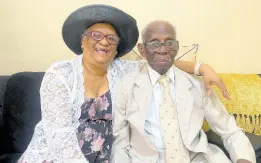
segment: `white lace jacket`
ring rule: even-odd
[[[36,126],[34,135],[27,149],[21,158],[22,162],[33,163],[42,163],[43,160],[50,161],[54,161],[54,163],[88,163],[83,154],[78,144],[78,141],[76,135],[76,131],[79,125],[78,120],[81,114],[81,106],[84,101],[84,93],[82,60],[82,55],[80,55],[74,60],[64,61],[53,64],[47,71],[43,79],[40,91],[42,115],[42,119]],[[109,67],[108,72],[109,90],[110,88],[113,103],[114,99],[114,89],[116,80],[124,75],[136,70],[145,62],[143,61],[123,61],[116,58]]]

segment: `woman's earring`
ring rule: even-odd
[[[82,50],[83,49],[83,45],[81,45]]]

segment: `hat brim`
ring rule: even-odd
[[[115,29],[120,38],[120,42],[117,47],[117,53],[116,58],[120,57],[126,54],[132,50],[136,44],[138,40],[139,34],[138,28],[136,22],[136,20],[126,13],[121,10],[111,6],[105,5],[89,5],[78,9],[69,15],[65,21],[62,28],[62,36],[65,43],[71,51],[72,50],[76,55],[82,54],[81,41],[81,37],[84,31],[91,26],[97,23],[107,23],[112,25]]]

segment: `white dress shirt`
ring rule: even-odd
[[[145,132],[150,138],[150,139],[155,146],[157,150],[159,153],[159,157],[158,162],[160,163],[164,163],[165,151],[164,139],[160,124],[160,108],[159,106],[161,101],[162,89],[158,81],[161,75],[154,70],[149,66],[148,65],[149,75],[153,90],[152,96],[151,96],[149,104],[150,104],[147,113],[147,117],[145,121]],[[166,74],[171,80],[170,87],[170,91],[173,98],[174,103],[176,103],[175,95],[174,82],[175,84],[174,69],[172,66],[167,72]],[[183,144],[183,142],[181,142],[179,146],[172,150],[180,150],[184,151],[184,157],[185,157],[189,160],[189,154],[187,150]]]

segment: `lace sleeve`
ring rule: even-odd
[[[70,92],[69,88],[64,79],[59,73],[50,71],[46,73],[42,83],[40,94],[41,94],[41,99],[42,119],[40,123],[36,127],[34,136],[23,157],[23,162],[32,163],[36,163],[44,161],[52,161],[55,163],[68,163],[66,162],[84,163],[88,162],[85,158],[78,144],[75,127],[73,127],[73,117],[72,102],[70,96]]]

